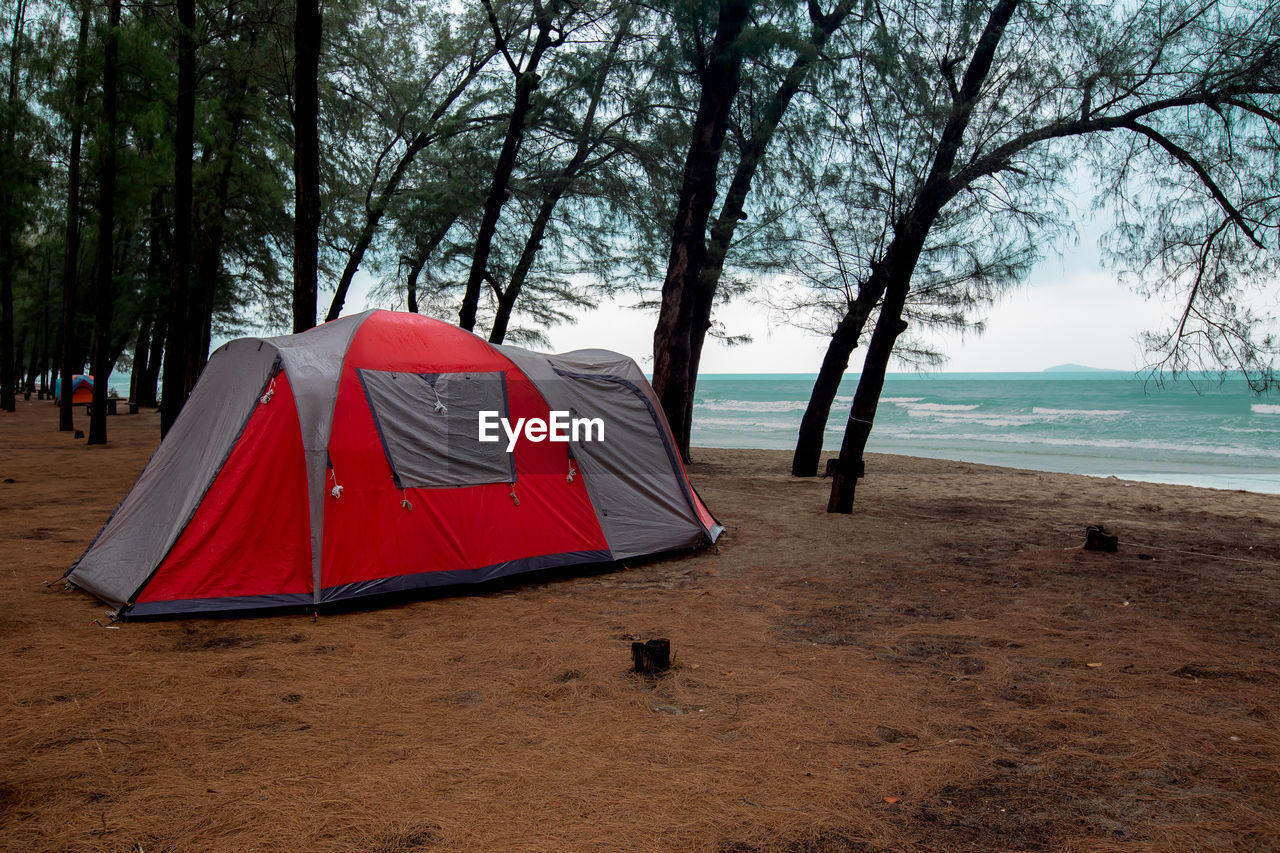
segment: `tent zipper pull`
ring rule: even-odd
[[[511,485],[511,491],[509,495],[513,502],[515,506],[519,506],[520,502],[516,492],[515,484],[514,481]]]
[[[568,473],[566,477],[566,482],[572,483],[577,472],[574,466],[572,459],[570,459]]]

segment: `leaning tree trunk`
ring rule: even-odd
[[[0,292],[0,410],[11,412],[16,411],[16,378],[18,369],[16,357],[13,290],[12,281],[14,266],[12,259],[13,248],[12,229],[6,225],[0,225]],[[0,205],[8,207],[8,199],[0,197]]]
[[[16,408],[16,395],[19,389],[25,389],[25,373],[30,363],[24,356],[28,340],[32,336],[30,327],[23,326],[20,334],[15,333],[13,337],[13,344],[11,356],[12,360],[12,380],[11,389],[15,399],[15,410]]]
[[[860,323],[851,310],[841,320],[832,335],[800,425],[796,447],[793,455],[792,476],[809,477],[816,476],[824,443],[827,421],[852,353],[856,348],[866,317],[862,317]]]
[[[827,512],[851,514],[858,476],[862,470],[865,447],[872,428],[887,369],[897,338],[908,326],[901,318],[909,285],[909,274],[904,280],[887,291],[871,338],[863,368],[852,404],[832,485]]]
[[[711,228],[710,239],[703,265],[696,278],[697,287],[693,297],[688,374],[684,390],[684,419],[677,432],[677,444],[687,450],[691,437],[693,409],[701,356],[709,330],[715,297],[735,231],[745,218],[744,211],[751,184],[785,112],[805,81],[822,48],[851,12],[854,0],[842,0],[830,15],[822,16],[814,3],[810,7],[810,17],[815,27],[810,43],[812,50],[801,50],[777,89],[765,105],[758,120],[741,150],[740,158],[719,213]]]
[[[541,59],[557,40],[551,37],[551,19],[540,11],[536,24],[538,33],[525,68],[515,71],[514,99],[507,128],[485,201],[459,315],[459,327],[472,332],[476,323],[481,290],[488,270],[488,261],[502,208],[510,194],[510,181],[525,134],[532,107],[533,94],[539,84],[539,76],[536,70]],[[501,41],[496,20],[490,13],[496,36]]]
[[[138,403],[140,407],[158,408],[158,389],[165,350],[166,327],[158,315],[153,325],[146,370],[143,375],[139,389]]]
[[[406,308],[408,312],[419,313],[419,306],[417,298],[417,282],[422,269],[425,265],[428,256],[424,253],[411,262],[406,282]]]
[[[406,284],[407,310],[412,313],[419,313],[418,290],[417,284],[421,272],[427,261],[442,242],[456,220],[457,215],[451,215],[438,225],[435,231],[429,235],[427,240],[419,245],[416,256],[409,258],[410,266]]]
[[[161,398],[161,435],[165,436],[176,420],[191,390],[186,381],[187,347],[187,328],[189,308],[192,240],[193,192],[192,180],[194,137],[196,48],[195,43],[195,0],[177,0],[178,25],[177,62],[178,81],[175,120],[175,187],[174,196],[172,265],[169,283],[169,312],[164,334],[165,341],[163,383]]]
[[[119,34],[122,0],[108,0],[108,27],[104,47],[103,91],[102,102],[104,131],[101,141],[100,191],[93,359],[94,376],[93,403],[87,442],[91,445],[107,444],[106,411],[110,371],[113,366],[111,332],[115,298],[113,282],[114,275],[113,238],[115,223],[115,202],[118,123],[117,111]]]
[[[543,192],[543,201],[528,234],[520,257],[506,286],[500,293],[489,339],[490,343],[501,344],[505,338],[516,303],[542,244],[557,204],[570,189],[595,147],[595,117],[618,52],[629,30],[633,12],[629,9],[624,11],[605,58],[592,81],[588,106],[578,131],[574,154]]]
[[[653,387],[672,429],[682,429],[688,421],[690,364],[695,291],[707,255],[706,232],[716,195],[717,171],[728,126],[729,112],[739,89],[743,52],[737,41],[749,19],[750,0],[722,0],[715,36],[701,80],[701,92],[686,161],[677,210],[672,229],[672,245],[654,337]],[[676,441],[682,458],[689,460],[688,436]]]
[[[396,193],[406,171],[422,148],[426,147],[429,137],[421,132],[410,143],[405,153],[397,163],[382,190],[366,211],[366,217],[361,232],[349,252],[347,261],[340,277],[325,318],[327,322],[337,319],[341,314],[350,286],[367,250],[372,244],[378,226]]]
[[[587,150],[584,145],[548,189],[528,235],[520,257],[510,279],[500,295],[489,339],[491,344],[501,344],[505,338],[514,307],[539,250],[557,204],[572,183],[587,154]]]
[[[439,132],[422,130],[414,136],[378,195],[367,208],[365,222],[356,243],[352,246],[326,316],[326,323],[340,316],[351,284],[374,237],[379,224],[397,193],[404,177],[419,153],[439,138]],[[434,128],[489,61],[490,54],[472,61],[469,71],[446,95],[427,120],[426,126]],[[416,305],[416,293],[410,299]],[[416,306],[409,310],[416,313]]]
[[[299,333],[315,326],[318,294],[318,268],[320,213],[319,140],[318,118],[319,112],[319,65],[323,26],[319,0],[297,0],[295,30],[294,101],[293,105],[295,204],[293,277],[293,332]]]
[[[927,237],[944,205],[959,190],[951,183],[951,172],[976,102],[1005,29],[1022,0],[1000,0],[991,11],[958,89],[953,90],[953,107],[938,138],[932,165],[915,203],[894,225],[895,235],[882,261],[873,268],[886,279],[885,294],[847,423],[827,511],[850,514],[866,443],[871,431],[889,360],[898,337],[907,327],[902,317],[912,277]]]
[[[31,335],[31,354],[27,358],[27,363],[19,377],[22,381],[22,392],[28,394],[36,390],[36,378],[40,371],[40,344],[41,332],[40,325],[37,324]]]

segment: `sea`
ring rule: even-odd
[[[911,455],[1034,470],[1280,494],[1280,395],[1255,395],[1242,376],[1204,376],[1156,383],[1125,372],[1047,372],[1031,373],[969,373],[891,374],[886,378],[867,452]],[[815,377],[801,374],[710,374],[698,379],[691,440],[694,446],[793,450],[797,432]],[[858,375],[848,374],[842,384],[826,428],[825,449],[838,452]]]

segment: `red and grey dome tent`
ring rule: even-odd
[[[217,350],[175,424],[119,507],[65,577],[128,617],[322,604],[399,591],[485,581],[519,573],[693,548],[714,541],[722,530],[689,483],[653,391],[632,359],[600,349],[551,356],[489,343],[454,326],[413,314],[377,310],[346,317],[294,336],[236,339]],[[522,418],[554,423],[561,411],[559,436],[574,437],[565,424],[598,420],[604,429],[583,429],[572,441],[535,440],[537,431],[526,431],[512,445],[504,429],[495,426],[498,441],[481,442],[480,412],[496,412],[514,426]]]

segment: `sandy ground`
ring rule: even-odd
[[[110,624],[103,604],[58,582],[141,470],[159,434],[155,415],[112,417],[110,446],[95,449],[58,432],[52,404],[32,401],[0,417],[0,676],[0,849],[30,851],[578,851],[1159,851],[1280,850],[1280,498],[894,457],[871,457],[852,518],[825,514],[826,483],[786,477],[786,453],[698,450],[691,477],[727,529],[720,550],[466,595],[343,613]],[[670,637],[677,665],[652,681],[629,673],[632,638]],[[1121,536],[1119,554],[1081,551],[1085,525],[1102,522]]]

